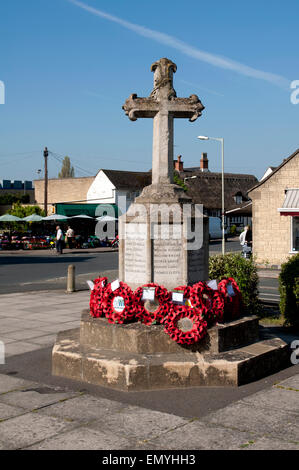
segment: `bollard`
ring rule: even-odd
[[[71,293],[75,291],[75,267],[74,265],[70,265],[68,266],[67,281],[67,293]]]

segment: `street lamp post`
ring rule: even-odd
[[[222,253],[224,256],[225,252],[225,222],[224,217],[225,219],[224,199],[224,140],[223,138],[219,138],[203,136],[198,136],[198,139],[203,140],[213,140],[221,142],[222,152]]]

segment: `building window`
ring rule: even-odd
[[[292,217],[292,248],[291,246],[292,252],[298,252],[299,250],[299,217]]]
[[[234,196],[235,203],[237,204],[241,204],[243,199],[242,194],[243,193],[239,192]]]

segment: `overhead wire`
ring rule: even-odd
[[[65,157],[55,152],[48,150],[49,154],[55,159],[61,163],[63,163],[63,161]],[[90,172],[89,170],[84,169],[78,165],[74,163],[72,163],[72,166],[82,172],[87,174],[91,176],[94,176],[94,172]],[[73,162],[73,159],[72,160]]]

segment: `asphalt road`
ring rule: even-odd
[[[57,255],[55,251],[48,252],[38,251],[34,252],[16,252],[12,254],[0,252],[0,294],[18,292],[23,292],[35,290],[62,289],[66,289],[66,278],[68,266],[72,263],[75,267],[76,277],[76,289],[87,289],[86,279],[93,279],[104,272],[113,278],[117,277],[118,261],[118,252],[78,252],[74,251],[61,255]],[[278,287],[278,283],[277,279],[271,278],[260,278],[260,287],[261,297],[266,300],[275,302],[279,300]],[[240,251],[240,245],[238,240],[234,239],[226,242],[226,252],[236,252]],[[221,253],[222,247],[221,240],[213,240],[210,244],[210,255]]]
[[[78,288],[83,288],[86,284],[85,280],[97,277],[101,272],[118,269],[118,252],[72,253],[67,253],[62,255],[58,255],[54,251],[46,254],[42,252],[36,253],[25,253],[7,254],[1,253],[0,258],[0,293],[22,292],[35,290],[58,289],[66,287],[66,278],[68,266],[71,264],[75,266],[76,278],[78,277]]]

